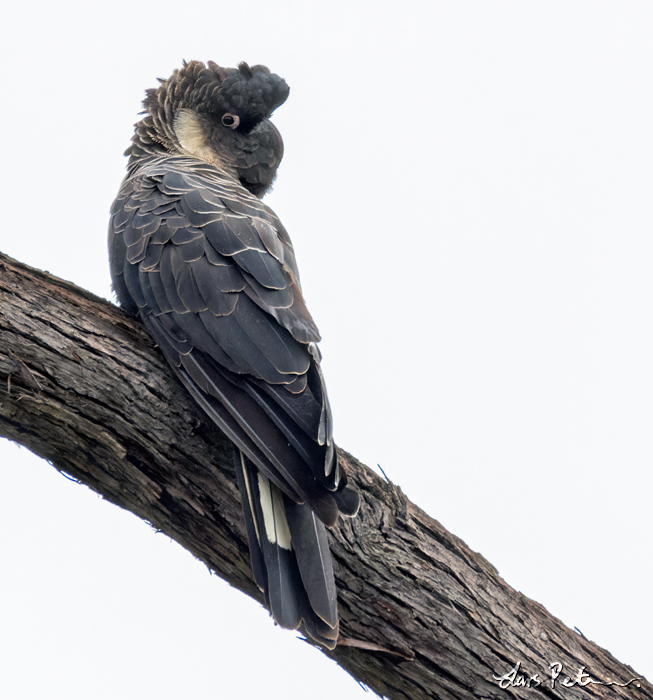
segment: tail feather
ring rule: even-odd
[[[336,593],[331,558],[324,526],[307,505],[296,504],[289,499],[239,451],[236,461],[236,469],[247,527],[252,566],[257,584],[264,594],[266,602],[276,622],[283,628],[295,629],[301,626],[308,636],[329,648],[335,648],[338,635],[338,623]]]
[[[302,624],[302,628],[307,637],[311,638],[329,649],[333,649],[336,647],[339,633],[339,627],[338,623],[332,628],[309,610],[303,617]]]
[[[312,609],[329,627],[334,628],[337,623],[337,597],[334,580],[332,561],[325,528],[308,506],[294,503],[286,499],[286,516],[292,540],[292,546],[297,559],[303,585],[306,592]]]
[[[267,574],[262,550],[259,544],[260,534],[254,515],[256,494],[253,484],[251,486],[245,470],[245,456],[234,446],[235,468],[237,481],[241,495],[250,551],[251,564],[257,586],[265,593],[266,605],[270,606],[267,594]]]

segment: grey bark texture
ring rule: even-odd
[[[24,446],[101,494],[104,498],[131,511],[181,544],[231,585],[262,601],[252,576],[238,490],[234,482],[231,445],[193,403],[139,323],[121,309],[69,283],[0,255],[0,434]],[[359,517],[341,521],[330,533],[339,599],[341,638],[337,649],[326,653],[363,684],[391,700],[498,698],[606,698],[636,700],[653,698],[653,686],[643,679],[622,686],[598,684],[576,674],[583,666],[593,681],[627,683],[640,675],[550,615],[545,608],[509,587],[485,559],[406,499],[398,487],[385,481],[343,450],[338,455],[363,496]],[[563,664],[552,688],[551,663]],[[496,680],[520,663],[512,679]]]

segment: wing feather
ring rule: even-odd
[[[232,254],[233,259],[236,264],[251,275],[261,285],[269,289],[276,290],[283,290],[287,288],[291,282],[287,273],[278,261],[266,251],[262,251],[255,249],[249,249]]]
[[[337,598],[334,580],[332,560],[324,526],[308,506],[286,501],[285,510],[286,517],[303,584],[309,599],[313,611],[332,629],[337,628],[338,622],[336,602]]]
[[[250,222],[246,218],[228,214],[202,228],[211,245],[222,255],[229,256],[248,250],[258,250],[265,251],[265,247],[258,237]]]
[[[238,294],[233,292],[238,290],[230,291],[229,287],[240,286],[232,282],[234,276],[228,273],[229,267],[212,265],[205,256],[190,263],[191,271],[199,292],[205,301],[210,312],[217,316],[223,316],[232,313],[238,300]],[[245,286],[244,279],[241,286]]]
[[[156,158],[127,179],[111,211],[111,254],[122,258],[122,266],[112,263],[117,294],[124,304],[137,307],[161,348],[198,401],[264,474],[294,501],[309,501],[322,521],[333,524],[338,510],[329,492],[340,486],[331,434],[330,413],[314,344],[320,336],[302,298],[293,250],[285,230],[266,206],[222,177],[217,169],[185,157]]]

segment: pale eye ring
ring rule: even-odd
[[[225,113],[221,119],[222,124],[228,128],[235,129],[239,126],[240,120],[239,116],[237,114],[229,113]]]

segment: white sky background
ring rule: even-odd
[[[274,117],[287,146],[275,191],[267,198],[293,237],[309,306],[325,338],[321,345],[339,444],[371,466],[379,464],[410,498],[495,565],[506,581],[649,678],[653,677],[652,584],[653,341],[652,320],[653,6],[647,2],[354,2],[142,2],[86,3],[67,0],[4,9],[2,57],[3,208],[0,251],[110,297],[106,244],[107,213],[124,173],[126,149],[144,92],[187,59],[265,63],[291,85],[290,98]],[[0,445],[0,697],[14,700],[195,699],[245,697],[362,699],[363,689],[322,655],[274,626],[261,606],[229,588],[177,544],[4,440]]]

